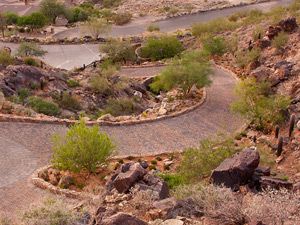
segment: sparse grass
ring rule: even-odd
[[[160,31],[160,29],[158,25],[154,24],[150,24],[147,28],[147,31],[152,32],[156,31]]]
[[[106,114],[108,113],[114,116],[129,115],[134,113],[136,109],[135,103],[133,99],[125,98],[113,99],[115,98],[111,98],[109,99],[108,99],[106,107],[104,108],[104,112],[102,112]]]
[[[288,34],[284,33],[285,32],[280,32],[272,41],[272,46],[277,49],[279,49],[277,50],[284,48],[282,47],[286,46],[289,39],[289,38]]]
[[[60,107],[64,108],[65,109],[76,111],[81,109],[80,103],[78,99],[74,96],[71,94],[67,92],[64,92],[61,99],[60,99],[58,103],[59,103]]]
[[[106,93],[106,95],[109,91],[111,87],[110,88],[110,84],[107,78],[103,76],[99,75],[96,75],[91,78],[89,84],[90,82],[90,88],[91,86],[92,90],[98,93],[102,93],[102,94]]]
[[[80,86],[79,82],[73,79],[68,79],[67,82],[68,87],[72,88]]]
[[[6,66],[10,65],[14,63],[14,59],[13,58],[8,52],[4,50],[0,50],[0,65]]]
[[[259,48],[255,48],[250,51],[243,52],[241,51],[237,52],[236,58],[236,62],[239,67],[244,68],[250,64],[255,62],[259,60],[261,56],[261,50]]]

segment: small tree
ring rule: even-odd
[[[131,61],[135,61],[136,59],[135,51],[133,47],[130,42],[126,41],[121,41],[114,39],[111,40],[103,45],[100,46],[100,51],[106,53],[112,62],[116,63],[119,62],[124,62],[126,65],[126,62]]]
[[[44,50],[38,44],[26,42],[22,42],[24,43],[21,43],[17,51],[17,55],[20,56],[24,57],[25,56],[42,56],[46,54],[48,52]]]
[[[55,23],[55,20],[57,16],[66,15],[66,9],[64,5],[56,0],[43,0],[40,5],[40,11],[47,19],[53,23]]]
[[[210,84],[211,82],[209,76],[212,72],[209,62],[207,60],[207,56],[202,52],[193,52],[184,54],[182,59],[176,60],[161,73],[150,86],[154,92],[158,92],[161,90],[168,91],[172,89],[177,87],[182,89],[186,96],[194,85],[198,88],[201,88]]]
[[[288,97],[279,95],[271,94],[271,88],[269,82],[258,82],[253,78],[248,78],[238,84],[236,88],[236,94],[238,98],[232,105],[232,110],[240,114],[253,122],[257,129],[269,130],[269,124],[276,125],[284,120],[284,112],[290,104],[290,100]]]
[[[96,168],[101,164],[105,162],[108,157],[113,153],[114,146],[111,140],[107,134],[99,131],[99,126],[87,127],[82,120],[77,124],[72,126],[67,132],[65,136],[55,135],[53,139],[54,141],[54,146],[53,148],[54,152],[52,160],[54,166],[60,169],[73,171],[74,172],[79,172],[84,169],[90,172],[95,172]]]
[[[98,38],[100,34],[106,34],[110,31],[111,27],[110,23],[109,25],[106,19],[100,18],[93,18],[88,21],[87,21],[83,24],[81,28],[84,33],[88,32],[89,33],[95,38]]]

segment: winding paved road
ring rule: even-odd
[[[112,127],[106,126],[100,128],[110,134],[118,147],[118,155],[141,155],[180,150],[190,146],[195,146],[201,140],[220,132],[230,133],[240,128],[243,123],[241,119],[232,114],[229,109],[230,104],[234,98],[233,90],[236,80],[228,73],[219,69],[215,69],[212,86],[208,88],[206,102],[200,107],[193,111],[177,117],[145,124],[132,125]],[[1,171],[0,176],[0,214],[5,213],[11,216],[16,216],[18,211],[26,209],[30,203],[36,201],[45,196],[45,192],[34,187],[28,180],[34,169],[46,165],[51,157],[51,136],[55,133],[66,133],[67,127],[59,125],[20,123],[8,123],[4,122],[0,124],[0,167]],[[79,56],[83,59],[87,57],[94,57],[92,52],[98,47],[89,45],[88,48],[75,46],[71,47],[63,46],[49,46],[49,60],[57,60],[61,65],[69,59],[71,66],[78,66],[80,60],[76,61]],[[160,68],[148,69],[132,70],[128,69],[121,72],[129,76],[136,76],[146,74],[156,74]],[[176,18],[174,24],[180,25],[180,18]]]

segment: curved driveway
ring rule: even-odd
[[[116,144],[119,155],[143,155],[166,152],[177,150],[181,150],[188,147],[197,145],[200,140],[214,135],[218,132],[230,133],[240,128],[243,123],[241,119],[232,114],[229,109],[230,104],[234,98],[233,90],[236,80],[229,74],[219,69],[215,69],[212,86],[207,89],[207,100],[202,106],[195,110],[186,114],[177,117],[150,123],[142,124],[110,127],[102,125],[101,129],[111,135]],[[45,193],[32,186],[27,180],[33,170],[48,163],[51,156],[51,136],[55,133],[66,133],[67,127],[60,125],[17,123],[3,122],[0,126],[0,165],[1,170],[0,177],[0,212],[10,213],[14,213],[18,210],[25,209],[31,202],[41,198]],[[147,74],[156,73],[160,70],[154,66],[154,68],[140,69],[139,71],[127,69],[120,73],[126,76]]]

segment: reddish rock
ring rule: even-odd
[[[127,214],[120,212],[110,217],[103,219],[100,223],[94,224],[97,225],[146,225],[149,224],[139,219],[128,214]]]
[[[257,168],[259,164],[260,158],[258,151],[254,148],[246,148],[239,153],[235,154],[232,158],[225,159],[212,173],[211,178],[211,182],[217,185],[221,185],[223,184],[227,187],[234,189],[242,185],[247,184],[252,177],[256,168]]]

